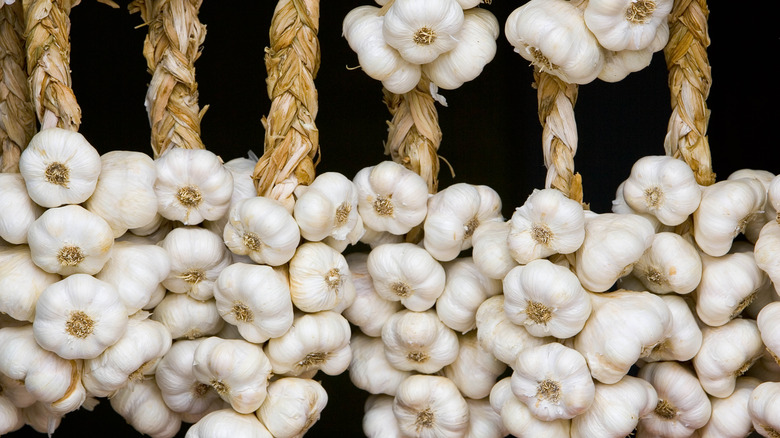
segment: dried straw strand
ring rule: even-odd
[[[539,120],[543,128],[542,135],[543,154],[545,165],[548,169],[546,178],[545,187],[558,189],[568,197],[581,203],[583,199],[582,176],[574,171],[574,157],[576,153],[578,139],[576,123],[573,110],[578,94],[578,85],[570,84],[551,74],[534,69],[534,85],[537,90],[538,112]]]
[[[265,51],[265,61],[267,72],[267,89],[271,104],[268,116],[262,119],[265,128],[264,151],[253,171],[253,177],[258,195],[273,198],[289,206],[295,189],[298,185],[308,185],[313,181],[319,153],[319,133],[315,123],[318,107],[317,93],[314,82],[320,63],[320,47],[318,37],[320,10],[319,0],[280,0],[276,5],[270,28],[270,45]]]
[[[0,172],[18,172],[18,162],[22,151],[36,131],[36,118],[30,98],[25,65],[25,59],[24,17],[22,3],[18,1],[10,5],[0,6],[0,166]]]
[[[436,193],[438,185],[438,175],[440,167],[438,151],[442,138],[435,102],[430,90],[430,81],[424,77],[413,90],[403,94],[394,94],[383,88],[384,101],[392,117],[388,124],[388,139],[385,145],[385,154],[390,155],[393,161],[400,163],[422,176],[427,182],[430,193]]]
[[[195,77],[195,61],[199,58],[207,27],[200,22],[198,16],[201,0],[135,0],[128,6],[130,13],[140,12],[141,16],[148,28],[143,50],[148,69],[152,76],[147,92],[145,103],[151,129],[151,145],[156,158],[173,146],[189,149],[205,149],[201,136],[201,119],[208,106],[200,110],[198,102],[198,89]]]
[[[81,122],[81,111],[71,87],[70,62],[70,21],[69,16],[71,8],[80,2],[77,0],[30,0],[23,2],[26,25],[25,29],[26,45],[27,72],[29,76],[29,87],[40,129],[55,127],[77,131]]]
[[[699,184],[710,185],[715,182],[715,175],[712,169],[710,150],[706,133],[710,112],[706,105],[711,83],[711,72],[706,49],[710,43],[707,24],[709,12],[705,0],[676,0],[669,18],[670,28],[670,36],[664,52],[669,73],[668,81],[671,94],[672,113],[664,143],[666,154],[683,160],[692,168]]]

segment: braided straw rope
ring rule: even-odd
[[[574,84],[569,84],[555,76],[535,68],[534,77],[537,94],[539,120],[543,128],[542,139],[544,162],[548,170],[546,178],[545,187],[558,189],[569,198],[582,203],[583,199],[582,176],[574,171],[574,157],[576,153],[578,139],[576,123],[573,110],[578,94],[578,86]]]
[[[702,185],[710,185],[716,181],[712,168],[711,157],[706,132],[710,113],[706,105],[711,83],[711,73],[706,50],[710,43],[707,25],[709,12],[705,0],[676,0],[669,18],[670,26],[670,38],[664,50],[669,76],[668,80],[671,93],[672,113],[664,143],[666,154],[683,159],[693,170],[698,183]]]
[[[442,139],[442,133],[439,126],[437,110],[429,87],[430,81],[423,77],[415,89],[403,94],[394,94],[383,88],[384,101],[392,117],[388,124],[388,139],[385,145],[385,154],[390,155],[392,159],[419,174],[426,180],[430,193],[436,193],[438,184],[439,162],[438,149]]]
[[[265,61],[267,72],[267,89],[271,103],[269,115],[262,120],[265,128],[264,151],[252,173],[258,195],[273,198],[290,207],[296,186],[310,184],[315,176],[316,159],[319,153],[319,133],[314,121],[318,111],[317,93],[314,82],[320,63],[320,49],[318,37],[320,10],[319,0],[280,0],[276,5],[270,28],[270,47],[266,48]]]
[[[18,1],[9,5],[0,4],[0,172],[18,172],[18,163],[21,153],[35,132],[36,126],[36,118],[30,99],[25,66],[25,54],[24,21],[22,3]]]
[[[130,13],[140,12],[145,24],[149,26],[143,50],[152,79],[148,88],[145,102],[151,129],[151,145],[156,158],[173,146],[189,149],[205,149],[201,136],[201,119],[208,106],[200,110],[198,103],[198,92],[194,64],[200,55],[201,46],[205,38],[206,28],[197,17],[202,0],[135,0],[128,6]]]

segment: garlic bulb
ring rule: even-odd
[[[443,375],[455,383],[462,395],[468,399],[482,399],[488,396],[497,379],[506,369],[507,365],[495,358],[491,353],[480,346],[475,329],[465,334],[458,336],[459,345],[457,359],[442,369]]]
[[[509,320],[516,324],[524,327],[533,335],[539,337],[551,336],[562,339],[570,338],[580,332],[590,315],[592,308],[590,295],[582,288],[576,275],[566,268],[555,264],[546,259],[538,259],[512,269],[503,280],[504,308]]]
[[[456,183],[432,195],[428,201],[427,214],[424,224],[424,230],[423,243],[426,250],[436,259],[440,261],[449,261],[454,259],[464,250],[471,248],[471,238],[474,232],[481,223],[493,220],[501,220],[501,201],[499,195],[492,189],[486,186],[477,186],[464,183]]]
[[[257,416],[275,438],[288,438],[301,437],[319,420],[321,411],[327,406],[328,396],[321,384],[314,380],[291,377],[284,377],[269,383],[267,398],[256,413]]]
[[[415,311],[424,311],[431,308],[444,290],[446,282],[446,277],[444,267],[422,247],[406,242],[395,244],[386,244],[376,247],[370,251],[367,260],[367,267],[376,291],[382,298],[392,301],[399,301],[408,309]]]
[[[289,329],[293,321],[293,305],[290,295],[290,288],[287,282],[270,266],[239,263],[233,263],[222,271],[217,279],[214,295],[218,312],[225,321],[237,327],[238,331],[244,339],[254,343],[262,343],[273,337],[279,337]]]
[[[476,328],[476,311],[486,298],[502,293],[502,286],[499,280],[486,277],[478,268],[471,257],[462,257],[452,261],[444,263],[445,275],[445,286],[441,295],[437,298],[435,308],[437,315],[443,323],[457,332],[464,333]]]
[[[644,417],[654,410],[658,402],[658,398],[655,389],[645,380],[627,375],[614,384],[595,383],[594,401],[586,412],[573,418],[571,428],[571,438],[602,437],[622,437],[629,436],[635,429],[640,418]]]
[[[23,408],[33,405],[37,401],[35,396],[27,389],[23,381],[13,379],[0,372],[0,397],[1,397],[9,401],[14,407]]]
[[[162,323],[169,329],[172,339],[184,338],[191,339],[217,334],[223,327],[226,321],[220,317],[214,298],[205,301],[197,300],[185,294],[168,293],[154,309],[151,318]]]
[[[776,257],[777,252],[780,247],[780,222],[776,221],[772,221],[763,226],[754,245],[754,258],[758,267],[766,273],[774,285],[774,289],[780,294],[780,258]]]
[[[766,280],[766,276],[757,265],[753,253],[748,251],[731,253],[718,257],[712,257],[702,252],[701,257],[703,267],[701,280],[695,291],[696,305],[696,312],[701,321],[710,326],[721,326],[739,315],[754,299],[758,290],[762,287]]]
[[[674,232],[658,232],[653,237],[651,245],[633,266],[632,274],[640,280],[647,290],[656,293],[663,294],[672,292],[680,294],[686,294],[691,292],[699,285],[702,275],[702,260],[697,249],[689,240]]]
[[[230,409],[222,409],[210,413],[202,418],[188,429],[185,438],[233,438],[237,437],[256,438],[274,438],[271,434],[257,417],[251,414],[242,414]]]
[[[156,169],[153,159],[148,155],[141,152],[116,150],[105,153],[101,157],[101,171],[94,192],[83,204],[86,209],[98,215],[107,221],[114,233],[114,237],[119,237],[129,229],[136,229],[147,225],[154,221],[157,214],[157,197],[154,190],[154,184],[156,177]]]
[[[673,294],[661,295],[661,297],[668,307],[671,314],[671,329],[667,337],[654,346],[650,352],[641,359],[646,362],[655,361],[677,361],[684,362],[692,359],[700,349],[702,342],[702,333],[692,309],[683,297]]]
[[[158,212],[167,219],[179,221],[187,225],[195,225],[207,220],[217,220],[227,213],[233,191],[232,174],[224,165],[221,159],[211,151],[204,149],[169,148],[155,160],[157,175],[154,188],[158,201]]]
[[[215,283],[221,271],[232,263],[230,253],[219,236],[208,230],[197,226],[185,226],[174,229],[158,244],[169,253],[171,266],[169,275],[161,282],[168,290],[175,293],[186,294],[198,300],[207,300],[213,297]]]
[[[169,349],[156,365],[155,378],[165,404],[173,411],[184,414],[195,415],[207,412],[214,405],[216,400],[221,400],[220,396],[209,383],[200,383],[194,375],[193,362],[196,348],[207,338],[200,338],[193,340],[180,340],[173,342]]]
[[[381,338],[385,346],[385,353],[388,360],[395,368],[406,371],[415,371],[427,374],[435,373],[445,366],[454,362],[457,358],[459,346],[457,335],[439,320],[434,310],[416,312],[406,309],[398,312],[389,319],[383,328]]]
[[[730,396],[723,398],[711,397],[712,414],[706,425],[699,430],[701,437],[742,438],[748,436],[753,430],[753,425],[747,407],[753,390],[762,382],[758,379],[749,377],[738,377],[736,383],[735,390]]]
[[[228,161],[224,165],[232,175],[233,181],[233,190],[230,201],[228,212],[241,200],[257,196],[257,190],[252,179],[252,175],[257,162],[257,158],[238,157]],[[223,235],[224,228],[229,218],[228,215],[224,215],[217,220],[207,220],[203,222],[203,226],[219,235]]]
[[[271,362],[274,374],[299,376],[307,372],[320,370],[329,375],[336,375],[345,371],[349,365],[351,358],[351,349],[349,344],[351,333],[348,321],[339,313],[331,311],[323,311],[314,313],[299,313],[295,316],[292,327],[282,336],[270,339],[264,346],[264,350]]]
[[[764,352],[764,348],[756,321],[748,319],[737,318],[719,327],[702,327],[702,345],[692,362],[701,385],[708,394],[719,398],[727,397],[734,391],[736,378],[744,374],[747,370]]]
[[[25,424],[21,409],[13,404],[10,399],[2,395],[2,387],[0,387],[0,435],[4,435],[22,428]]]
[[[59,427],[64,416],[63,414],[53,413],[46,403],[37,402],[32,405],[21,409],[25,424],[30,426],[35,431],[42,434],[53,434]]]
[[[503,424],[500,413],[494,410],[489,401],[488,397],[477,399],[465,398],[469,408],[469,426],[465,438],[501,438],[509,435]]]
[[[363,220],[366,227],[376,231],[388,231],[393,234],[403,235],[424,221],[427,211],[428,190],[427,183],[420,175],[393,161],[383,161],[376,165],[364,168],[357,172],[352,181],[357,185],[359,198],[358,211]]]
[[[506,377],[497,382],[491,391],[489,398],[490,403],[494,410],[500,413],[503,425],[512,436],[519,438],[547,437],[554,438],[566,438],[570,436],[571,426],[571,420],[561,419],[550,421],[543,421],[534,416],[526,404],[515,396],[511,389],[511,377]]]
[[[362,230],[362,221],[357,211],[358,199],[357,190],[353,182],[340,173],[334,172],[326,172],[317,176],[308,186],[300,185],[295,190],[296,199],[293,214],[300,229],[301,236],[310,241],[320,241],[330,236],[339,241],[347,240],[352,244],[356,244],[362,234],[355,235],[354,231],[360,222]]]
[[[111,255],[114,239],[110,226],[104,219],[78,205],[67,205],[46,210],[30,227],[28,233],[28,242],[34,263],[46,271],[66,276],[77,273],[95,274],[101,270]]]
[[[402,436],[398,423],[393,412],[393,407],[394,397],[387,395],[372,395],[368,396],[364,404],[364,414],[362,422],[362,429],[367,438],[401,438]]]
[[[703,252],[714,257],[725,255],[729,250],[735,237],[744,231],[745,227],[755,215],[759,214],[765,203],[767,194],[762,183],[754,178],[740,178],[731,180],[723,180],[702,188],[702,197],[699,207],[693,214],[694,236],[697,244]]]
[[[389,361],[385,353],[385,348],[381,338],[368,336],[360,332],[354,332],[351,338],[350,344],[352,351],[352,358],[349,367],[349,379],[358,388],[373,394],[385,394],[394,396],[400,383],[414,372],[406,371],[395,368]]]
[[[368,253],[362,252],[352,252],[344,255],[352,275],[352,281],[355,288],[355,298],[351,305],[342,311],[342,315],[352,324],[356,326],[367,335],[377,337],[381,335],[381,330],[388,318],[404,307],[399,301],[392,301],[382,298],[375,290],[367,265]]]
[[[776,436],[780,431],[780,421],[777,413],[780,406],[780,382],[763,382],[752,391],[748,404],[748,410],[754,427],[756,431],[763,436],[768,437]]]
[[[32,201],[28,194],[23,177],[17,173],[0,173],[0,203],[3,207],[0,211],[0,239],[12,244],[27,244],[27,235],[30,225],[43,213],[44,209]]]
[[[668,42],[670,33],[669,26],[667,21],[662,21],[656,31],[654,40],[648,46],[643,49],[637,50],[627,50],[615,51],[605,50],[605,63],[603,68],[598,77],[602,81],[614,83],[622,80],[631,73],[639,71],[650,65],[652,61],[654,53],[664,48]]]
[[[639,419],[636,437],[689,437],[698,429],[702,427],[709,421],[712,409],[710,401],[700,384],[694,372],[680,362],[672,361],[648,363],[639,369],[638,377],[647,381],[655,388],[658,398],[655,409]]]
[[[775,301],[764,306],[758,314],[756,321],[761,337],[762,341],[770,355],[780,364],[780,301]]]
[[[169,254],[165,249],[159,246],[150,244],[141,244],[119,241],[114,244],[111,258],[107,261],[102,270],[94,277],[113,285],[119,294],[121,300],[125,305],[128,315],[135,313],[148,305],[161,286],[161,282],[167,278],[170,272],[171,263]]]
[[[728,175],[727,179],[753,178],[762,183],[767,193],[767,199],[762,209],[764,213],[754,215],[750,221],[745,225],[744,234],[749,242],[755,243],[761,230],[766,223],[776,221],[777,215],[777,211],[770,198],[769,193],[772,182],[776,177],[773,173],[765,170],[743,168],[735,171]]]
[[[60,128],[47,128],[34,135],[19,157],[19,171],[25,181],[28,195],[38,205],[49,208],[56,207],[66,204],[79,204],[87,200],[95,189],[101,169],[101,160],[98,152],[80,133]]]
[[[231,252],[241,255],[247,255],[256,263],[277,266],[288,262],[293,255],[300,241],[300,230],[291,213],[279,202],[273,199],[264,197],[254,197],[239,201],[230,211],[229,221],[225,226],[223,235],[225,244]]]
[[[35,308],[38,298],[44,289],[60,280],[60,275],[46,272],[33,263],[29,247],[25,245],[19,245],[0,249],[0,313],[4,313],[17,320],[32,322],[35,314]]]
[[[290,286],[289,288],[293,304],[299,309],[305,312],[316,312],[326,310],[333,310],[340,313],[343,309],[350,306],[354,300],[356,294],[349,267],[344,256],[333,248],[321,242],[306,242],[299,246],[289,263]]]
[[[591,82],[597,77],[604,64],[604,55],[598,41],[586,26],[582,11],[570,2],[563,0],[533,0],[514,10],[507,19],[505,27],[506,38],[515,47],[515,51],[542,71],[555,75],[567,83],[584,84]]]
[[[364,226],[364,233],[360,240],[360,242],[364,243],[372,249],[380,245],[387,243],[400,243],[405,241],[405,236],[401,235],[393,234],[387,231],[377,231]]]
[[[621,277],[631,272],[634,265],[651,245],[654,237],[655,231],[649,220],[642,216],[635,214],[595,213],[587,216],[585,227],[585,237],[582,244],[575,254],[576,266],[575,271],[583,287],[592,292],[605,292]]]
[[[698,207],[702,196],[701,190],[689,165],[683,161],[668,155],[662,156],[645,156],[636,161],[632,167],[630,177],[625,181],[622,192],[626,203],[637,212],[652,214],[663,224],[672,226],[682,224]],[[594,7],[594,3],[589,3],[587,8]],[[648,3],[652,3],[646,1],[633,3]],[[612,1],[616,0],[601,0],[601,2]],[[671,8],[671,1],[667,1],[669,5]],[[623,0],[618,0],[623,3],[627,3]]]
[[[463,83],[473,80],[481,73],[483,69],[494,57],[497,49],[496,40],[499,34],[499,24],[495,16],[486,9],[475,8],[464,11],[464,17],[463,24],[456,37],[458,42],[453,49],[440,55],[433,61],[422,66],[422,70],[428,78],[440,88],[452,90],[460,87]]]
[[[403,381],[399,387],[393,402],[393,411],[398,422],[399,428],[404,436],[423,437],[452,437],[463,436],[468,427],[469,419],[469,411],[468,404],[452,381],[444,377],[428,375],[412,375]]]
[[[125,333],[128,323],[127,311],[115,287],[110,284],[85,274],[74,274],[46,288],[38,298],[33,326],[36,341],[44,348],[66,359],[92,359],[100,355],[104,350],[118,341]]]
[[[623,377],[637,360],[649,354],[655,346],[668,337],[672,326],[671,312],[662,298],[649,292],[619,291],[591,295],[593,307],[592,314],[581,331],[574,339],[574,347],[585,357],[594,379],[606,384],[615,383]]]
[[[440,55],[453,49],[458,43],[457,37],[464,21],[464,12],[458,3],[454,0],[439,0],[423,2],[418,2],[411,0],[396,0],[386,11],[383,24],[383,36],[388,45],[392,46],[398,51],[402,58],[413,64],[425,64],[433,61]]]
[[[110,399],[111,408],[116,412],[139,433],[156,438],[167,438],[174,437],[179,431],[181,427],[181,416],[167,407],[162,398],[160,391],[155,382],[154,378],[132,381],[115,393]]]
[[[472,239],[472,257],[479,270],[487,277],[500,280],[513,268],[519,264],[514,259],[509,249],[508,238],[511,222],[509,221],[491,221],[483,224],[475,230]]]
[[[513,323],[508,319],[504,309],[505,296],[501,294],[486,299],[479,307],[476,314],[477,337],[482,348],[488,351],[501,361],[508,365],[513,366],[520,351],[531,347],[545,344],[552,341],[552,338],[542,338],[531,335],[526,329]]]
[[[640,50],[651,44],[659,26],[666,22],[673,5],[673,0],[595,0],[588,2],[584,9],[584,17],[587,27],[596,37],[601,45],[608,50]]]
[[[585,234],[585,225],[584,212],[581,204],[568,198],[558,189],[535,189],[522,206],[516,209],[510,220],[510,231],[508,237],[509,250],[516,261],[521,264],[526,264],[534,259],[545,258],[556,253],[565,254],[573,253],[582,244]]]
[[[97,358],[85,360],[82,382],[89,393],[97,397],[107,397],[131,381],[144,379],[154,374],[154,368],[157,362],[171,347],[172,341],[168,329],[162,324],[148,318],[148,314],[133,316],[129,319],[126,332],[118,341],[104,351]]]

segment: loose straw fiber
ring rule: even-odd
[[[710,43],[707,27],[707,21],[709,13],[705,0],[676,0],[670,16],[670,38],[664,50],[669,76],[668,80],[671,93],[672,112],[664,145],[666,154],[684,160],[693,170],[698,183],[702,185],[710,185],[715,182],[715,175],[712,170],[711,156],[706,133],[710,112],[706,105],[711,83],[711,72],[706,50]]]
[[[156,158],[169,148],[176,147],[191,149],[205,149],[201,136],[201,119],[207,108],[199,109],[198,94],[194,63],[200,55],[201,46],[205,38],[206,28],[198,19],[201,0],[135,0],[128,6],[130,13],[140,12],[142,18],[149,27],[145,40],[143,52],[152,78],[146,96],[146,106],[151,128],[151,145]]]
[[[25,62],[24,16],[21,1],[8,5],[0,4],[0,172],[18,172],[18,163],[22,150],[26,147],[36,128],[36,117],[30,99]]]
[[[266,48],[265,61],[267,72],[267,88],[271,103],[269,115],[262,120],[265,128],[264,151],[255,167],[253,177],[258,195],[276,199],[289,206],[293,197],[293,192],[298,185],[309,185],[315,176],[315,168],[319,150],[319,133],[315,123],[318,107],[317,93],[314,82],[320,63],[320,48],[317,36],[319,28],[320,6],[318,0],[280,0],[276,5],[270,28],[270,46]]]

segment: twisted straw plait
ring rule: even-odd
[[[705,0],[676,0],[669,18],[670,28],[670,36],[664,52],[669,73],[669,85],[671,93],[672,113],[664,143],[666,154],[683,159],[693,170],[698,183],[702,185],[709,185],[715,182],[715,175],[712,170],[711,158],[706,132],[710,112],[706,105],[711,83],[711,73],[706,50],[710,43],[707,28],[707,20],[709,13]]]
[[[18,163],[21,152],[28,143],[36,128],[36,119],[30,99],[25,68],[25,53],[24,24],[23,11],[21,2],[16,2],[10,5],[0,4],[0,157],[0,172],[18,172]]]
[[[578,91],[578,85],[568,83],[551,74],[534,69],[535,86],[537,90],[538,112],[539,120],[543,127],[542,137],[543,153],[545,164],[548,170],[546,178],[545,187],[558,189],[568,197],[582,203],[583,193],[581,175],[574,171],[574,157],[576,153],[578,140],[576,123],[573,108],[576,102]]]
[[[205,38],[206,28],[198,19],[201,0],[135,0],[128,5],[130,13],[140,12],[142,18],[149,29],[145,39],[143,52],[152,78],[147,91],[146,106],[151,129],[151,144],[155,157],[159,157],[167,148],[176,147],[191,149],[205,149],[201,136],[201,119],[207,108],[199,109],[198,94],[194,63],[200,55],[201,46]]]
[[[385,144],[385,154],[390,155],[393,160],[402,164],[422,176],[427,182],[430,193],[436,193],[438,184],[438,175],[440,167],[438,151],[442,138],[435,102],[429,88],[430,81],[424,78],[418,83],[416,88],[404,94],[394,94],[383,88],[384,100],[393,119],[388,122],[388,138]]]
[[[267,88],[271,103],[269,115],[262,120],[265,128],[264,151],[252,173],[258,195],[273,198],[288,205],[297,186],[310,184],[315,176],[316,158],[319,152],[319,133],[314,121],[318,111],[317,94],[314,83],[320,63],[320,49],[318,37],[320,9],[319,0],[280,0],[276,5],[270,28],[270,46],[266,49],[265,60],[267,72]]]

